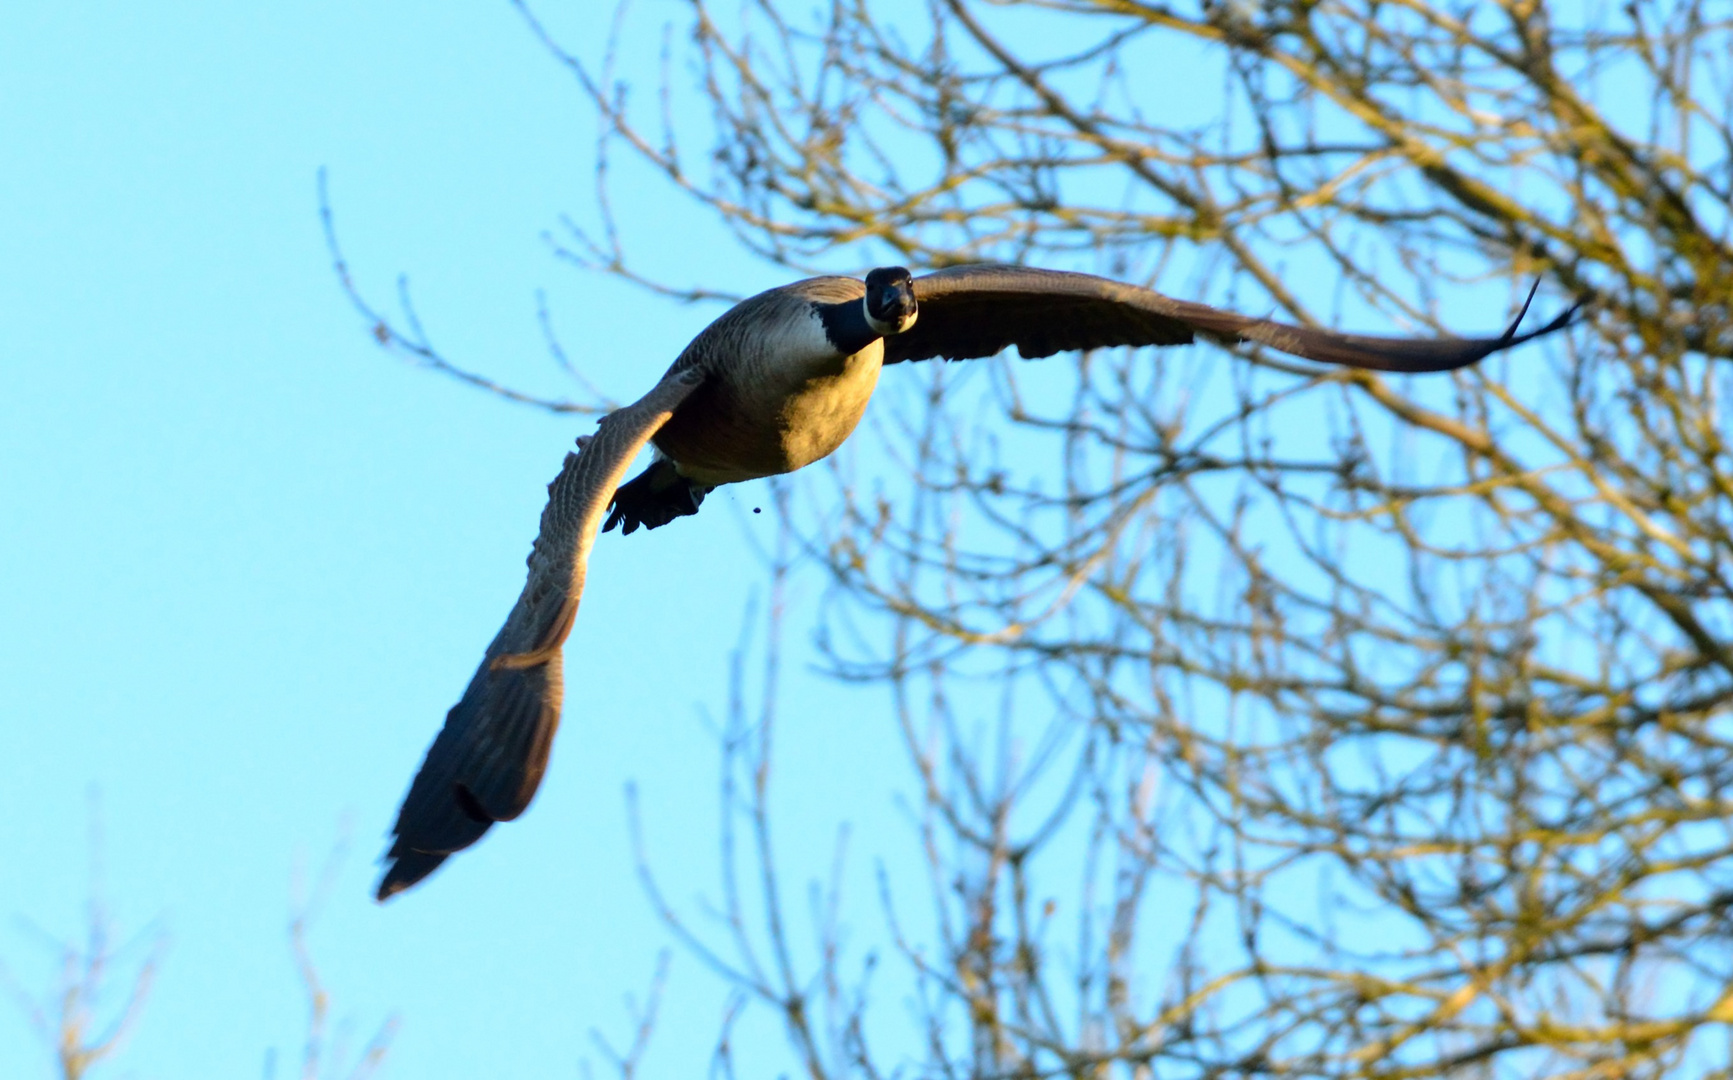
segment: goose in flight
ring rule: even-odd
[[[1223,343],[1257,343],[1314,361],[1396,373],[1449,371],[1562,328],[1571,321],[1575,307],[1538,329],[1517,333],[1523,314],[1500,336],[1474,339],[1399,338],[1347,334],[1248,317],[1099,277],[1007,265],[958,266],[917,277],[900,267],[874,269],[865,278],[818,277],[775,288],[742,301],[700,332],[646,396],[604,417],[553,481],[531,554],[527,584],[428,752],[402,805],[376,897],[382,901],[424,879],[454,853],[474,843],[496,822],[516,819],[530,803],[545,770],[562,705],[562,645],[577,613],[591,548],[600,529],[655,528],[697,511],[705,493],[720,485],[791,472],[830,454],[855,430],[885,364],[941,358],[956,360],[993,356],[1013,344],[1025,358],[1104,347],[1185,344],[1198,335]],[[648,469],[622,485],[627,468],[648,441],[656,450]]]

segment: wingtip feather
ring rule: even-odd
[[[406,851],[388,856],[390,862],[377,887],[375,895],[376,902],[383,903],[420,882],[437,869],[448,856],[443,853],[429,853],[414,851]]]

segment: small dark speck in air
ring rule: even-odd
[[[757,514],[761,513],[761,508],[755,507],[753,509],[753,514]]]

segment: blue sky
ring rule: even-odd
[[[593,1027],[624,1040],[627,993],[642,993],[664,944],[632,877],[623,788],[640,785],[652,852],[682,903],[712,880],[716,807],[714,722],[745,603],[766,581],[746,536],[775,530],[763,488],[718,495],[691,526],[602,546],[569,654],[567,720],[536,807],[392,906],[372,904],[373,861],[411,772],[519,589],[545,486],[584,422],[512,407],[414,369],[376,349],[337,289],[320,233],[314,182],[325,167],[343,238],[361,284],[382,301],[406,271],[435,338],[451,356],[546,392],[570,392],[546,354],[535,319],[535,290],[544,287],[572,355],[607,393],[626,398],[647,386],[714,309],[680,307],[554,262],[540,236],[564,212],[586,213],[593,125],[582,99],[506,5],[310,4],[266,7],[189,2],[171,5],[13,4],[0,13],[0,566],[0,959],[27,988],[48,990],[54,961],[35,931],[76,938],[89,888],[90,792],[100,795],[105,895],[121,929],[166,928],[169,951],[136,1032],[107,1076],[261,1076],[273,1047],[287,1076],[304,1031],[304,1003],[286,940],[296,866],[320,862],[349,824],[350,851],[311,940],[337,1016],[364,1035],[390,1014],[402,1019],[388,1076],[576,1075]],[[806,676],[796,662],[787,700],[783,742],[789,805],[844,806],[857,826],[892,820],[894,749],[877,697]],[[743,257],[693,210],[660,207],[640,184],[619,205],[650,265],[698,281],[756,291],[786,276]],[[688,1075],[708,1050],[722,998],[691,962],[677,958],[657,1069]],[[50,1076],[50,1061],[10,1001],[0,998],[0,1076]],[[817,856],[831,842],[839,813],[794,815],[786,841]]]

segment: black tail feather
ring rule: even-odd
[[[648,529],[658,528],[681,516],[687,516],[697,513],[704,497],[711,489],[680,475],[672,461],[658,459],[637,477],[619,487],[611,503],[611,513],[603,527],[606,532],[621,524],[623,534],[629,535],[641,526]]]

